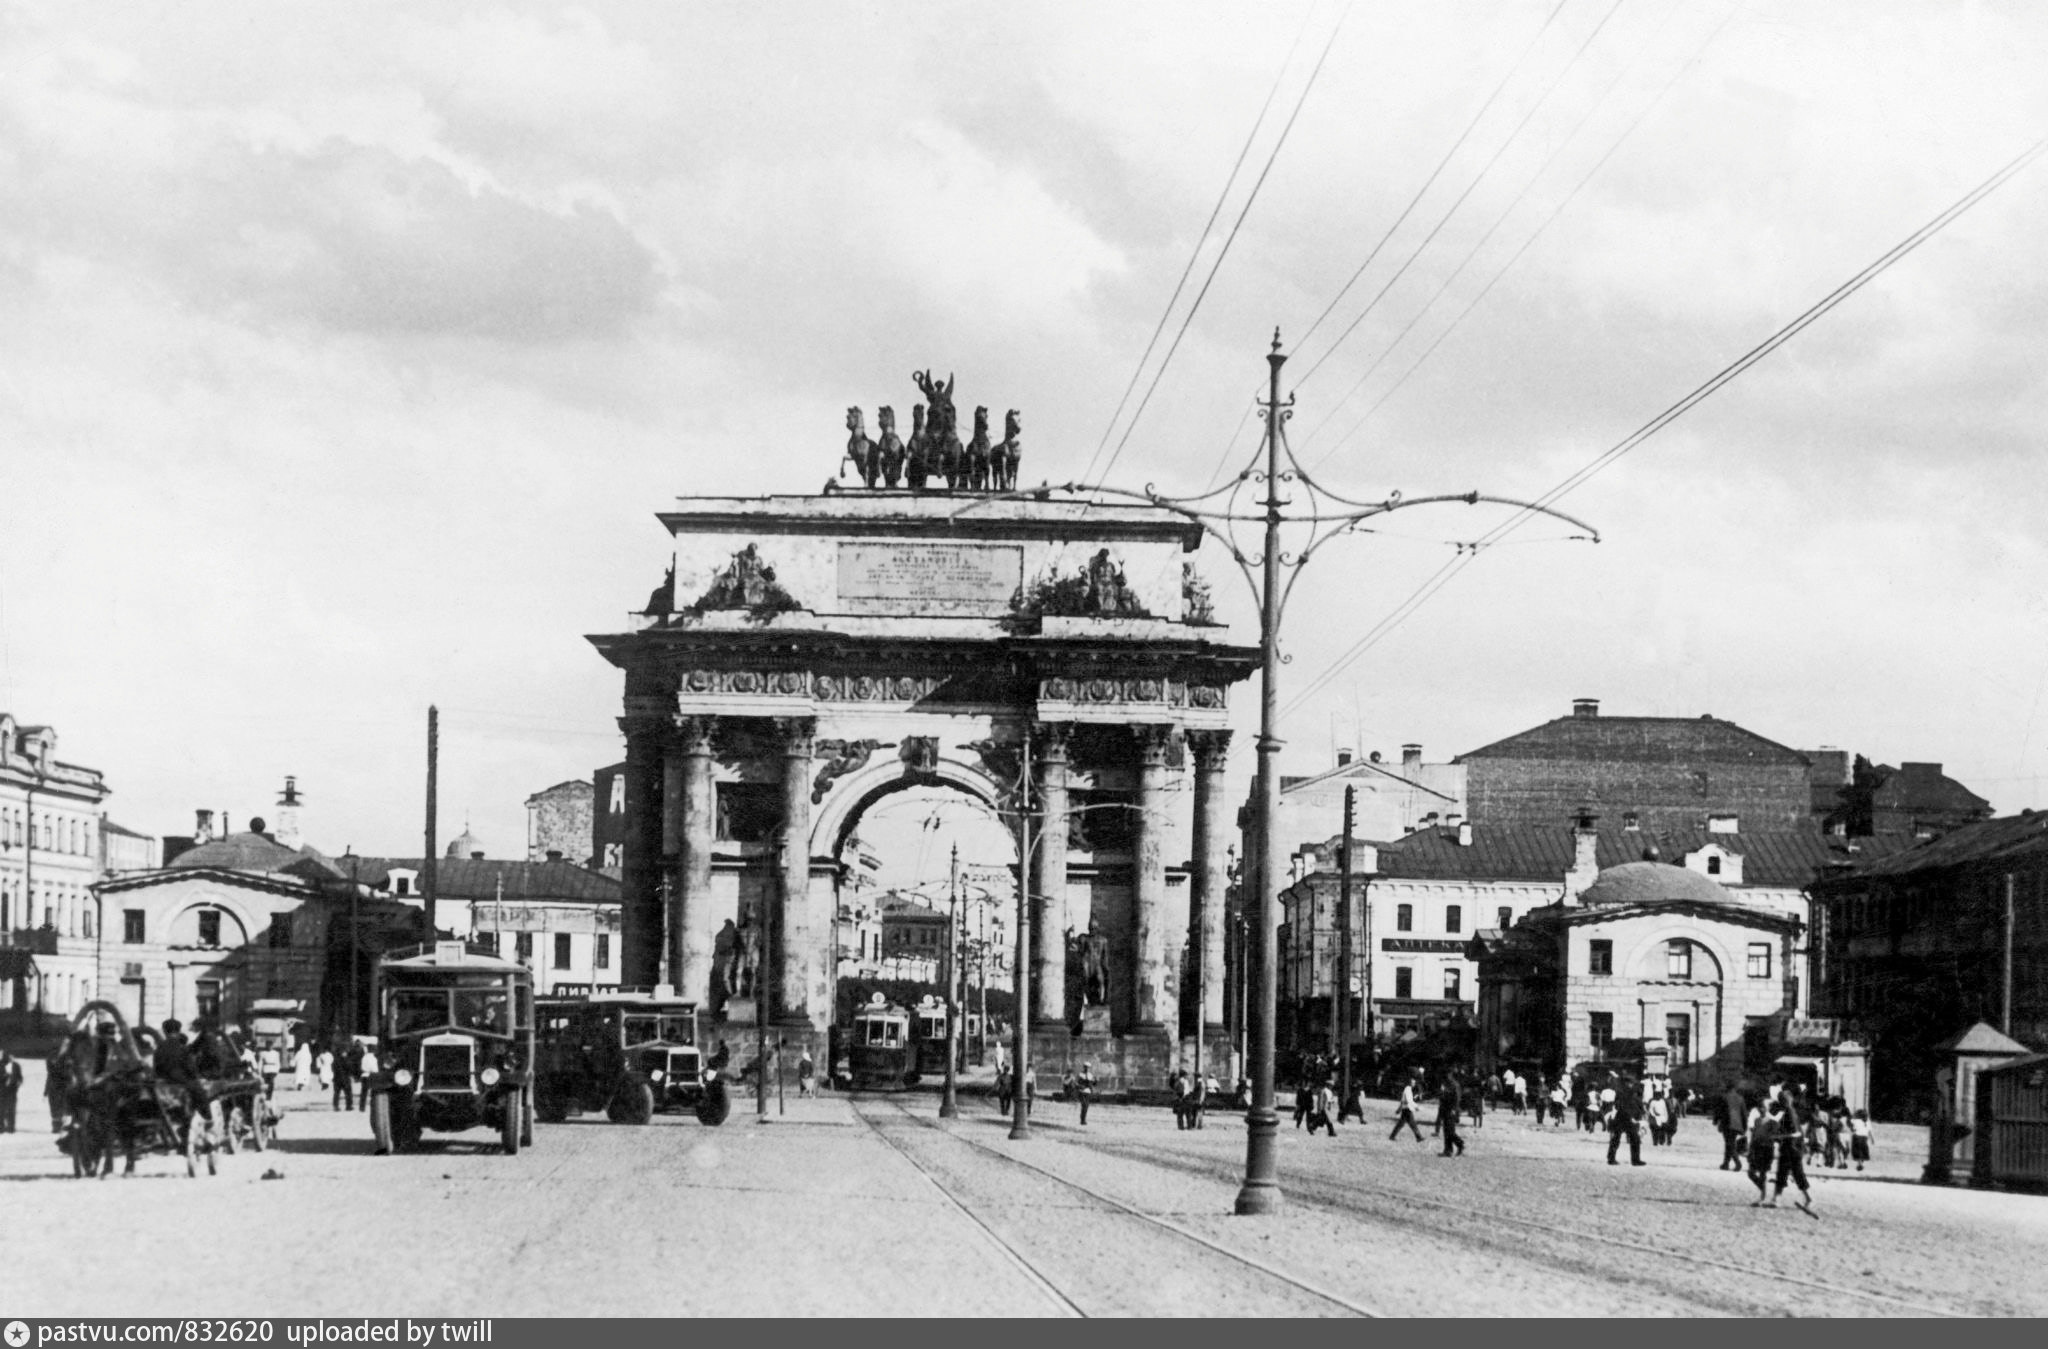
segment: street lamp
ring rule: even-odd
[[[1143,492],[1100,484],[1069,483],[983,497],[961,508],[960,514],[994,501],[1046,496],[1050,491],[1089,492],[1135,500],[1176,513],[1219,542],[1244,576],[1259,609],[1261,680],[1255,799],[1257,809],[1250,870],[1250,937],[1256,943],[1257,979],[1246,1010],[1253,1097],[1248,1113],[1245,1176],[1234,1206],[1238,1214],[1272,1213],[1281,1205],[1276,1156],[1278,1121],[1274,1092],[1276,950],[1279,867],[1277,754],[1280,748],[1278,694],[1280,624],[1288,597],[1310,558],[1329,540],[1358,531],[1370,518],[1417,505],[1486,502],[1550,516],[1587,531],[1582,537],[1599,540],[1590,526],[1545,505],[1473,492],[1404,498],[1398,492],[1379,502],[1356,501],[1317,485],[1286,447],[1281,427],[1292,417],[1293,396],[1280,397],[1280,371],[1286,360],[1277,329],[1268,355],[1268,390],[1258,409],[1264,423],[1263,470],[1254,458],[1229,484],[1193,497],[1169,498],[1147,487]],[[1251,551],[1240,545],[1232,530],[1256,525],[1262,529],[1262,543]],[[1264,490],[1255,510],[1239,510],[1237,494],[1253,483]],[[1281,492],[1292,485],[1307,495],[1308,509],[1289,515],[1282,510],[1293,502]],[[1282,526],[1304,528],[1307,537],[1296,550],[1283,551]]]

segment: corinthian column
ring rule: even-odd
[[[775,926],[778,1020],[786,1024],[809,1027],[818,1008],[812,1007],[812,969],[817,965],[816,939],[810,901],[810,771],[816,722],[809,718],[776,718],[776,728],[784,746],[783,805],[779,853],[780,858],[779,915]]]
[[[711,886],[715,807],[712,767],[715,717],[692,716],[677,718],[677,739],[670,758],[678,797],[668,814],[679,859],[673,893],[670,975],[679,995],[708,1007],[715,941]]]
[[[625,791],[626,833],[621,861],[621,982],[651,984],[657,980],[664,933],[660,884],[662,727],[658,720],[633,717],[619,719],[626,736]]]
[[[1133,876],[1133,940],[1135,964],[1133,986],[1135,990],[1134,1028],[1141,1032],[1165,1029],[1167,1008],[1165,938],[1162,924],[1165,894],[1164,836],[1166,831],[1164,782],[1172,727],[1161,725],[1143,725],[1132,728],[1138,751],[1138,776]]]
[[[1189,940],[1196,952],[1201,981],[1200,1020],[1204,1029],[1220,1031],[1223,1027],[1227,979],[1225,971],[1225,904],[1228,834],[1224,783],[1231,732],[1227,730],[1188,731],[1187,738],[1194,762],[1193,867]]]
[[[1072,726],[1058,723],[1039,726],[1033,736],[1039,780],[1036,854],[1028,888],[1033,901],[1033,1026],[1043,1029],[1066,1025],[1066,967],[1069,738]]]

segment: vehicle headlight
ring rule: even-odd
[[[661,1083],[664,1079],[664,1072],[658,1068],[650,1072],[649,1077],[651,1082],[656,1083]]]
[[[400,1087],[410,1086],[414,1079],[414,1075],[409,1068],[399,1067],[393,1071],[393,1083]]]
[[[496,1084],[501,1079],[501,1072],[495,1067],[485,1067],[480,1074],[482,1084],[488,1087]]]

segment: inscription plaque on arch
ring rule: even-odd
[[[851,613],[915,613],[976,614],[1005,612],[1023,580],[1023,549],[1022,545],[965,543],[899,543],[841,541],[837,553],[838,594],[842,610]]]

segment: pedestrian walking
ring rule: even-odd
[[[1293,1121],[1296,1128],[1301,1128],[1312,1107],[1313,1101],[1313,1093],[1305,1075],[1298,1083],[1295,1095]]]
[[[1331,1137],[1335,1136],[1334,1113],[1336,1109],[1336,1098],[1334,1090],[1325,1081],[1314,1089],[1308,1121],[1308,1133],[1313,1137],[1319,1128],[1325,1130]]]
[[[0,1132],[13,1133],[17,1131],[17,1106],[19,1094],[24,1081],[24,1074],[19,1062],[3,1048],[0,1048]]]
[[[1724,1153],[1719,1169],[1740,1171],[1744,1169],[1743,1154],[1743,1141],[1746,1130],[1747,1102],[1739,1087],[1731,1083],[1717,1103],[1717,1124],[1722,1133],[1724,1142]]]
[[[1670,1106],[1667,1098],[1661,1095],[1652,1096],[1647,1108],[1647,1116],[1652,1146],[1664,1146],[1667,1142],[1667,1130]]]
[[[275,1085],[282,1066],[282,1057],[277,1047],[273,1044],[266,1044],[258,1054],[258,1068],[263,1080],[266,1100],[274,1095]]]
[[[1790,1091],[1786,1090],[1781,1097],[1782,1107],[1775,1136],[1777,1147],[1772,1195],[1761,1206],[1775,1207],[1789,1180],[1796,1185],[1800,1195],[1797,1206],[1810,1212],[1812,1205],[1811,1191],[1803,1164],[1803,1157],[1807,1144],[1798,1108]]]
[[[1402,1085],[1394,1125],[1388,1137],[1390,1141],[1396,1138],[1404,1125],[1409,1128],[1418,1144],[1423,1141],[1416,1118],[1417,1103],[1413,1077]]]
[[[1562,1126],[1570,1094],[1564,1082],[1561,1080],[1552,1087],[1550,1095],[1553,1128]]]
[[[807,1045],[801,1050],[797,1070],[800,1099],[813,1096],[813,1083],[815,1066]]]
[[[335,1076],[332,1103],[333,1109],[352,1111],[356,1110],[357,1086],[362,1074],[363,1050],[359,1043],[351,1039],[336,1054],[334,1066]]]
[[[1191,1127],[1188,1116],[1188,1098],[1189,1090],[1188,1075],[1181,1069],[1177,1067],[1169,1074],[1168,1082],[1172,1097],[1172,1106],[1177,1130],[1185,1130]]]
[[[1570,1103],[1574,1111],[1577,1128],[1581,1131],[1591,1132],[1593,1100],[1589,1085],[1581,1079],[1573,1078]]]
[[[1192,1078],[1189,1103],[1190,1128],[1204,1129],[1207,1102],[1211,1092],[1218,1088],[1213,1075],[1205,1076],[1196,1073]]]
[[[1439,1093],[1437,1121],[1443,1137],[1442,1156],[1463,1155],[1466,1146],[1458,1131],[1462,1102],[1458,1081],[1455,1074],[1445,1074]]]
[[[1597,1099],[1599,1115],[1600,1127],[1611,1129],[1621,1094],[1611,1083],[1599,1091]],[[1639,1099],[1635,1104],[1640,1107]]]
[[[1007,1115],[1011,1112],[1011,1106],[1014,1095],[1014,1078],[1008,1063],[999,1062],[995,1078],[995,1093],[1000,1113]]]
[[[1862,1171],[1870,1160],[1874,1138],[1874,1130],[1867,1111],[1858,1109],[1849,1120],[1851,1157],[1858,1172]]]
[[[331,1049],[323,1046],[315,1057],[315,1071],[319,1090],[324,1094],[331,1091],[333,1084],[335,1057]]]
[[[1776,1153],[1777,1105],[1767,1101],[1750,1107],[1745,1115],[1745,1155],[1747,1176],[1758,1192],[1758,1199],[1751,1206],[1762,1206],[1768,1198],[1768,1186],[1771,1169]]]
[[[1641,1122],[1643,1107],[1640,1093],[1625,1089],[1618,1092],[1610,1086],[1602,1091],[1603,1100],[1612,1097],[1608,1105],[1607,1125],[1610,1139],[1607,1156],[1608,1165],[1618,1165],[1618,1152],[1624,1137],[1628,1142],[1631,1166],[1646,1165],[1641,1156]]]
[[[305,1091],[313,1082],[313,1053],[309,1042],[301,1041],[295,1049],[293,1057],[293,1085],[295,1091]]]
[[[1526,1079],[1518,1073],[1513,1075],[1512,1084],[1512,1110],[1517,1117],[1526,1113],[1529,1099],[1529,1085]],[[1540,1116],[1537,1122],[1541,1123]]]
[[[1092,1065],[1084,1061],[1079,1067],[1075,1077],[1074,1093],[1079,1109],[1079,1123],[1085,1127],[1088,1119],[1088,1112],[1096,1093],[1096,1081],[1092,1069]]]

